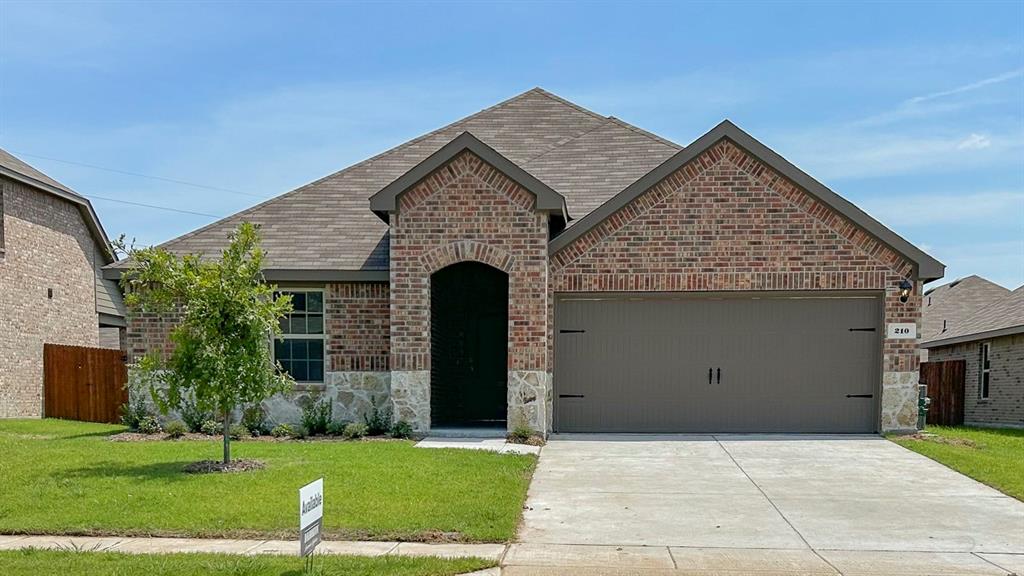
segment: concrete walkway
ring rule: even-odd
[[[1024,575],[1024,504],[880,437],[563,435],[553,437],[544,448],[530,491],[519,543],[512,546],[504,558],[505,574],[715,574],[944,575]]]

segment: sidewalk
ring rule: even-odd
[[[0,535],[0,550],[14,550],[28,548],[53,549],[69,549],[89,551],[113,551],[127,553],[149,553],[200,552],[251,555],[268,554],[299,555],[298,541],[170,538],[38,536]],[[401,542],[351,541],[324,541],[317,548],[317,553],[369,556],[433,556],[449,558],[462,557],[475,557],[498,561],[502,560],[507,548],[505,544],[436,544]]]

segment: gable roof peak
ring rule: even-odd
[[[536,210],[555,212],[565,220],[569,219],[565,198],[559,193],[495,150],[468,131],[463,131],[448,143],[370,197],[370,209],[387,223],[390,213],[396,211],[398,206],[398,196],[421,181],[465,151],[469,151],[536,196]]]

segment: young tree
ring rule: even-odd
[[[142,381],[149,383],[150,392],[162,412],[180,408],[185,400],[193,399],[199,409],[214,413],[223,418],[223,463],[230,463],[230,437],[231,413],[240,404],[259,402],[290,387],[293,381],[274,364],[270,350],[270,338],[280,333],[279,320],[292,310],[290,295],[275,295],[275,287],[267,284],[262,273],[263,254],[257,226],[243,222],[230,236],[230,243],[218,260],[205,260],[197,255],[176,256],[158,247],[127,251],[132,261],[122,278],[126,305],[132,313],[180,314],[180,322],[169,335],[174,349],[167,358],[156,351],[148,352],[137,366]]]

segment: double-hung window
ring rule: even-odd
[[[984,399],[989,398],[990,386],[990,342],[985,342],[981,344],[980,351],[979,393],[979,398]]]
[[[324,379],[325,340],[324,335],[324,291],[320,289],[290,289],[280,291],[280,294],[289,294],[292,298],[293,311],[280,321],[281,334],[274,342],[274,357],[284,371],[291,375],[294,380],[301,383],[322,383]]]

